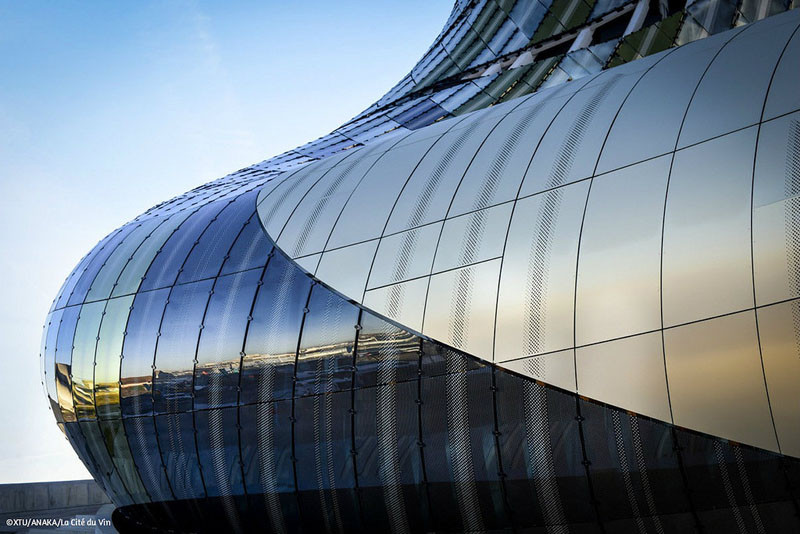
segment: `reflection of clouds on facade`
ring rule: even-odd
[[[378,102],[330,135],[159,204],[102,240],[68,277],[49,314],[42,355],[46,388],[57,420],[88,468],[119,507],[115,517],[121,529],[153,525],[192,530],[475,531],[515,528],[629,528],[680,531],[697,528],[781,531],[798,527],[793,502],[800,438],[792,419],[798,399],[783,376],[796,373],[800,320],[790,324],[781,303],[792,301],[793,226],[779,216],[793,213],[794,159],[784,140],[800,102],[790,96],[799,74],[785,65],[799,50],[797,11],[729,31],[730,25],[767,17],[767,11],[708,1],[657,10],[644,3],[557,1],[550,3],[457,3],[444,30],[410,74]]]

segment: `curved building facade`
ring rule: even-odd
[[[68,276],[47,317],[41,352],[43,382],[54,416],[82,460],[116,505],[115,524],[121,531],[428,532],[791,532],[800,529],[800,84],[800,13],[781,1],[622,2],[458,1],[442,32],[414,69],[384,97],[331,134],[157,205],[101,240]]]

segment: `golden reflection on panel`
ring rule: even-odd
[[[774,419],[779,442],[782,453],[800,457],[800,301],[796,300],[759,309],[757,313],[764,369]]]
[[[665,330],[664,337],[669,390],[675,424],[695,430],[777,452],[777,444],[768,405],[756,333],[755,311],[744,312]]]
[[[56,392],[58,403],[58,408],[63,418],[64,422],[76,422],[72,392],[72,386],[70,365],[62,363],[56,362],[55,366],[56,380]]]
[[[571,392],[577,391],[575,380],[575,354],[573,349],[504,362],[499,366],[539,380],[547,384],[562,388]]]
[[[104,314],[97,345],[94,385],[95,389],[95,399],[98,415],[102,417],[120,417],[119,400],[120,358],[122,350],[123,335],[134,296],[132,296],[110,299]]]
[[[94,402],[94,361],[100,327],[106,302],[100,301],[82,305],[73,342],[72,361],[72,377],[73,395],[76,415],[79,420],[92,419],[96,417]]]
[[[750,226],[750,217],[753,157],[756,128],[750,128],[676,152],[671,174],[664,226],[663,263],[663,312],[665,327],[753,308]]]
[[[760,306],[800,296],[800,112],[763,124],[760,131],[754,181],[753,202],[753,245],[756,303]]]
[[[578,346],[658,329],[661,325],[660,308],[660,259],[662,219],[670,157],[662,157],[594,178],[590,194],[581,237],[578,271],[576,310],[576,338]]]
[[[497,259],[431,276],[427,300],[423,333],[430,337],[485,360],[491,361],[497,286],[501,260]]]
[[[578,392],[582,395],[664,421],[671,421],[663,354],[661,332],[651,333],[583,347],[576,349]]]

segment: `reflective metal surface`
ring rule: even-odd
[[[443,31],[410,74],[385,96],[333,133],[157,205],[100,241],[67,278],[46,319],[41,351],[43,383],[57,422],[89,470],[118,506],[114,522],[121,531],[347,531],[440,532],[508,530],[543,532],[788,532],[798,530],[800,475],[797,390],[800,329],[797,221],[798,166],[798,12],[783,2],[700,0],[682,6],[618,1],[479,2],[458,1]]]

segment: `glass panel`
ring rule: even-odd
[[[163,219],[152,217],[137,223],[129,223],[135,227],[106,260],[93,281],[86,297],[86,301],[91,301],[109,298],[118,278],[130,259],[136,252],[138,248],[147,237]]]
[[[720,48],[740,30],[736,30],[701,40],[678,48],[670,52],[648,72],[644,74],[621,108],[610,131],[599,162],[597,172],[604,172],[672,151],[675,147],[682,121],[694,90],[708,65]],[[659,94],[659,106],[652,105],[653,94]]]
[[[582,462],[581,441],[574,397],[530,380],[525,380],[499,369],[496,374],[498,438],[505,477],[504,483],[511,508],[519,525],[563,525],[569,522],[588,525],[595,522],[596,518]]]
[[[311,281],[279,253],[275,253],[267,267],[263,280],[257,295],[248,331],[242,363],[241,394],[242,403],[265,402],[275,399],[291,398],[296,354],[304,308],[307,302]]]
[[[797,20],[773,17],[757,25],[749,26],[737,38],[732,40],[714,59],[697,88],[690,105],[680,134],[679,147],[687,146],[759,122],[770,81],[780,54],[784,46],[797,26]]]
[[[94,460],[107,483],[106,490],[110,490],[111,495],[109,497],[113,500],[115,504],[123,506],[132,504],[132,500],[127,488],[118,473],[113,463],[106,447],[104,437],[97,422],[95,421],[82,421],[78,423],[85,439],[86,445],[86,449],[91,458]]]
[[[411,380],[415,380],[418,374],[420,351],[420,342],[419,338],[369,313],[363,313],[361,323],[361,327],[358,333],[358,347],[356,361],[356,388],[362,388]]]
[[[423,333],[431,338],[485,360],[491,361],[492,357],[495,311],[497,299],[497,285],[501,260],[496,259],[471,266],[438,274],[431,277],[427,300]]]
[[[435,143],[416,168],[403,189],[393,210],[385,231],[391,233],[413,228],[445,217],[446,211],[470,161],[490,132],[505,114],[492,109],[476,113],[446,133]],[[506,114],[511,108],[506,108]]]
[[[123,338],[134,297],[129,296],[108,300],[104,311],[99,333],[95,358],[94,379],[94,391],[97,413],[100,418],[117,418],[121,417],[120,406],[120,396],[119,392]]]
[[[179,270],[202,233],[208,225],[229,202],[221,200],[203,205],[180,225],[161,247],[149,266],[140,287],[140,291],[169,286],[174,284],[179,274]]]
[[[199,457],[206,489],[209,497],[222,497],[222,506],[233,529],[241,528],[235,501],[229,497],[243,494],[242,471],[239,454],[238,416],[235,408],[196,411],[194,415],[197,428],[197,440],[200,453]]]
[[[364,527],[366,531],[424,531],[424,519],[429,513],[423,482],[423,470],[418,442],[418,384],[414,382],[390,383],[382,386],[356,389],[355,398],[354,432],[360,501],[363,509],[367,510]]]
[[[123,422],[128,435],[132,454],[136,464],[138,473],[142,478],[142,482],[147,492],[154,502],[161,502],[170,500],[174,498],[165,475],[161,460],[159,448],[155,431],[154,421],[151,416],[124,419]]]
[[[138,472],[131,456],[126,434],[121,419],[106,421],[100,421],[99,426],[105,440],[106,446],[120,478],[130,493],[135,503],[149,502],[151,499],[142,485]]]
[[[44,380],[46,392],[50,401],[50,405],[57,420],[61,422],[61,414],[58,408],[57,397],[55,369],[56,363],[56,348],[57,338],[64,309],[52,312],[49,316],[44,335],[44,352],[43,356]]]
[[[637,72],[623,76],[615,69],[599,75],[596,80],[580,90],[564,107],[551,124],[538,147],[525,176],[520,194],[525,196],[555,187],[593,175],[605,137],[618,110],[633,86],[644,73]]]
[[[429,136],[417,142],[400,143],[385,154],[366,175],[344,207],[344,214],[358,213],[357,217],[347,215],[339,218],[331,234],[327,247],[335,248],[380,237],[393,206],[405,183],[419,162],[438,138]],[[412,134],[403,141],[416,140],[417,136]],[[419,132],[429,133],[427,128]]]
[[[351,431],[351,392],[338,392],[295,399],[295,412],[297,419],[294,428],[294,443],[296,458],[298,493],[304,527],[310,532],[351,532],[360,530],[354,489],[355,483],[353,469]]]
[[[74,404],[72,394],[71,366],[74,336],[81,306],[72,306],[64,309],[58,331],[55,353],[56,374],[55,373],[58,404],[64,421],[75,421]]]
[[[214,287],[203,322],[203,328],[200,334],[194,383],[195,409],[236,405],[238,396],[240,360],[248,319],[262,270],[252,270],[241,273],[218,278]]]
[[[470,164],[458,189],[449,212],[451,216],[486,207],[515,198],[536,146],[555,115],[573,93],[580,88],[580,83],[560,85],[553,90],[544,90],[525,100],[505,117],[491,133]]]
[[[500,282],[496,333],[495,360],[500,361],[557,350],[573,346],[575,270],[581,221],[589,183],[586,181],[523,199],[517,202],[508,235]]]
[[[269,253],[272,247],[261,225],[257,214],[253,214],[250,218],[232,246],[228,259],[224,263],[220,275],[228,274],[266,265]]]
[[[95,356],[101,323],[106,305],[106,301],[102,301],[82,305],[75,333],[72,356],[72,382],[76,416],[80,420],[92,420],[96,418],[94,399],[94,376]]]
[[[287,223],[276,242],[284,250],[292,257],[296,257],[322,251],[345,203],[366,173],[375,163],[381,155],[374,153],[376,148],[370,147],[353,154],[326,174],[312,187],[301,201]]]
[[[678,425],[777,452],[777,445],[766,394],[757,338],[754,311],[750,311],[665,330],[664,337],[667,371],[674,422]]]
[[[67,305],[67,302],[74,288],[88,264],[93,258],[93,250],[84,256],[66,279],[61,287],[57,296],[52,303],[50,311],[62,308]],[[103,246],[115,233],[112,233],[107,236],[96,245],[95,248]]]
[[[758,306],[800,296],[800,113],[793,114],[762,124],[759,135],[753,191],[753,249],[756,301]]]
[[[753,307],[750,226],[750,215],[753,155],[756,129],[751,128],[676,152],[670,180],[664,225],[663,264],[663,318],[665,327]]]
[[[363,303],[365,307],[389,318],[401,324],[406,328],[413,331],[420,332],[422,328],[422,321],[429,278],[425,277],[365,292]]]
[[[578,392],[583,396],[665,421],[670,422],[671,416],[667,388],[661,333],[655,332],[576,349]]]
[[[476,211],[466,215],[449,219],[445,223],[438,244],[434,265],[433,272],[438,272],[501,256],[513,206],[512,202],[491,208]]]
[[[157,291],[138,293],[135,298],[126,329],[122,353],[121,372],[121,410],[124,416],[152,413],[152,382],[156,343],[163,312],[170,289],[161,289]]]
[[[780,517],[776,508],[763,517],[762,529],[757,529],[753,520],[758,511],[755,502],[774,502],[780,499],[775,493],[783,493],[785,485],[767,482],[760,474],[779,472],[778,459],[775,455],[685,431],[676,430],[676,446],[680,447],[683,467],[687,483],[693,494],[697,513],[702,523],[719,527],[720,531],[732,532],[740,528],[750,531],[771,531],[768,527],[773,515]],[[784,530],[776,527],[775,532]]]
[[[350,389],[352,382],[352,370],[354,363],[353,347],[356,333],[355,327],[358,321],[358,308],[320,285],[315,285],[312,290],[300,342],[296,370],[296,380],[295,397]]]
[[[581,345],[657,329],[661,327],[660,290],[660,274],[662,222],[670,157],[663,157],[594,178],[584,218],[579,257],[576,305],[576,344]]]
[[[379,241],[373,240],[368,242],[324,252],[315,276],[339,292],[357,301],[362,301],[368,275]]]
[[[112,292],[112,296],[119,296],[136,292],[143,278],[153,259],[159,252],[166,241],[186,218],[195,212],[190,209],[185,210],[169,215],[169,218],[160,225],[145,239],[124,268],[120,275]]]
[[[239,407],[241,426],[241,445],[245,468],[245,479],[252,504],[263,511],[274,532],[285,532],[290,528],[299,528],[299,516],[293,471],[292,422],[292,402],[287,400]]]
[[[91,475],[106,494],[108,496],[113,495],[110,485],[110,477],[106,472],[102,471],[87,447],[87,442],[77,421],[63,423],[63,429],[68,441],[75,451],[83,464]]]
[[[192,409],[192,386],[197,345],[203,316],[212,286],[212,279],[175,286],[170,294],[159,331],[155,362],[153,392],[154,410],[158,413],[186,411]]]
[[[392,235],[381,239],[371,270],[367,287],[369,289],[394,283],[413,278],[430,274],[436,248],[443,223],[435,223],[412,230]]]
[[[422,400],[421,427],[427,486],[433,514],[433,527],[440,531],[458,524],[465,531],[481,531],[496,527],[497,462],[494,449],[491,387],[491,372],[489,368],[468,372],[459,365],[462,360],[453,358],[448,361],[448,375],[421,379]],[[455,455],[447,451],[459,451]]]
[[[762,120],[768,120],[780,115],[800,108],[800,95],[796,89],[800,84],[800,73],[796,67],[800,62],[800,32],[796,32],[790,40],[776,68],[769,90]],[[784,15],[788,17],[792,15]]]
[[[653,531],[685,532],[694,530],[694,521],[690,514],[691,509],[686,499],[679,466],[668,426],[655,423],[639,416],[581,400],[580,411],[587,455],[591,462],[589,469],[594,494],[598,496],[597,503],[598,513],[605,523],[620,532],[649,531],[647,524],[653,524]]]
[[[205,497],[204,484],[198,462],[193,425],[193,413],[173,413],[155,417],[158,441],[170,486],[177,499],[197,499]]]
[[[769,398],[781,452],[800,458],[800,427],[797,423],[800,418],[800,392],[797,387],[800,382],[800,301],[793,301],[763,308],[757,310],[757,316],[764,370]]]
[[[69,296],[67,305],[81,304],[84,300],[88,291],[98,272],[103,266],[108,258],[128,234],[136,228],[136,224],[129,223],[118,230],[109,238],[101,242],[90,252],[91,258]]]
[[[244,225],[253,213],[255,206],[256,191],[251,191],[240,196],[233,200],[210,221],[208,226],[200,236],[185,262],[178,277],[178,283],[204,279],[218,275],[222,264]]]

